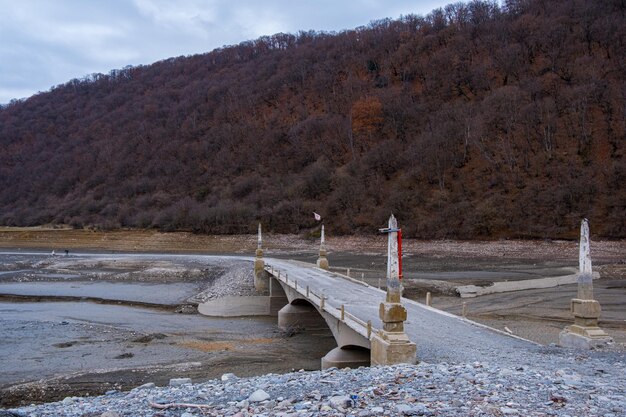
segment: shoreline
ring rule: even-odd
[[[150,230],[93,231],[81,229],[14,228],[0,227],[0,248],[17,250],[34,249],[42,251],[78,249],[86,253],[97,251],[109,251],[145,254],[155,253],[220,255],[229,253],[254,255],[257,244],[256,234],[242,235],[201,235],[188,232],[161,232]],[[546,239],[528,240],[514,239],[500,240],[432,240],[404,239],[403,246],[406,255],[461,258],[466,257],[478,257],[533,260],[550,259],[578,263],[578,240]],[[375,256],[383,255],[386,250],[386,238],[381,235],[334,236],[327,229],[326,246],[329,252],[347,252]],[[269,254],[311,253],[316,254],[319,247],[319,238],[305,238],[300,235],[284,235],[265,233],[263,237],[263,248]],[[596,262],[606,263],[620,261],[626,262],[626,240],[595,240],[591,240],[592,259]]]

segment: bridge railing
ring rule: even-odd
[[[304,286],[298,285],[298,281],[294,279],[290,280],[287,273],[270,265],[266,264],[264,268],[272,276],[305,297],[310,302],[320,310],[320,312],[325,312],[329,314],[347,325],[361,335],[369,339],[372,335],[380,330],[372,326],[371,320],[365,321],[356,316],[348,311],[343,303],[340,307],[333,306],[326,303],[327,297],[323,294],[319,294],[310,289],[308,285]]]

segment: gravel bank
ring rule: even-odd
[[[525,365],[501,367],[494,363],[437,364],[401,365],[382,367],[290,373],[282,375],[271,374],[250,378],[240,379],[230,375],[200,384],[188,384],[159,388],[148,385],[128,392],[113,391],[104,396],[87,398],[69,397],[60,402],[9,410],[19,416],[91,416],[95,417],[136,416],[188,417],[195,416],[367,416],[390,415],[459,416],[620,416],[626,415],[626,367],[622,357],[608,358],[597,356],[598,352],[585,353],[566,350],[547,355],[545,361],[529,366]]]

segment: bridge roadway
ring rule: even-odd
[[[405,331],[409,337],[417,346],[417,357],[419,361],[434,363],[488,362],[503,365],[518,366],[531,363],[544,356],[546,348],[532,342],[511,336],[505,333],[471,321],[404,298],[401,300],[407,311],[407,320],[405,324]],[[284,288],[286,280],[290,288],[296,287],[301,299],[307,300],[319,310],[322,304],[324,310],[339,319],[341,315],[341,306],[344,305],[344,322],[356,332],[369,339],[366,322],[371,321],[372,333],[383,327],[379,315],[379,305],[385,298],[385,292],[349,277],[323,270],[312,264],[297,261],[266,258],[266,269],[272,276],[281,280]]]

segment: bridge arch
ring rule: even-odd
[[[314,308],[316,307],[308,300],[304,298],[294,298],[290,303],[291,305],[295,305],[310,306]]]
[[[277,280],[284,293],[288,303],[278,312],[278,327],[284,330],[289,330],[295,328],[312,329],[329,328],[338,346],[330,351],[322,360],[322,368],[337,367],[341,368],[347,367],[370,366],[371,344],[369,339],[363,336],[351,328],[345,323],[323,309],[322,310],[314,304],[302,294],[283,282]]]
[[[315,306],[311,302],[289,287],[286,287],[281,284],[287,298],[288,303],[281,308],[278,312],[278,327],[284,330],[289,330],[297,328],[306,329],[325,329],[329,327],[326,321]]]

